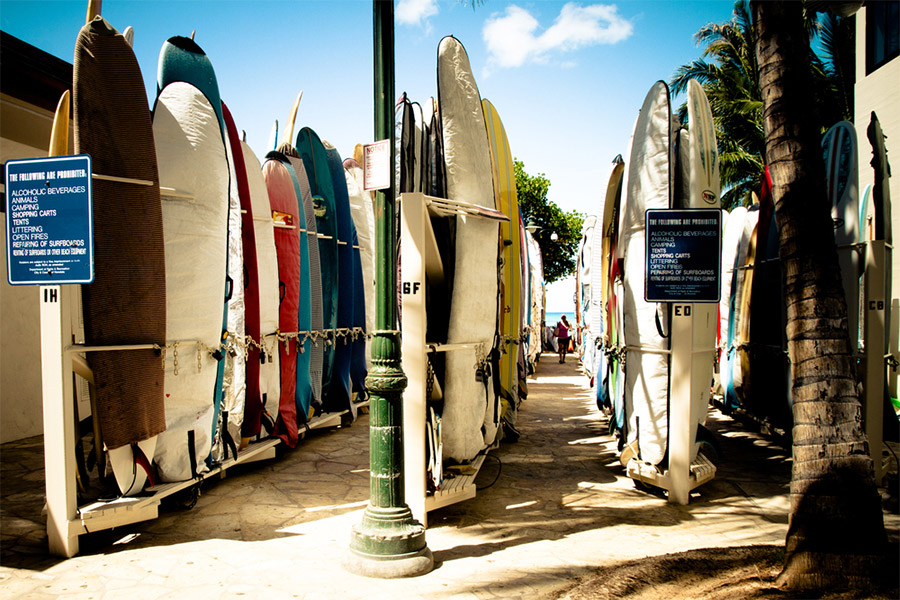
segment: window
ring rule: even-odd
[[[866,3],[866,74],[871,73],[900,54],[900,1],[877,1]]]

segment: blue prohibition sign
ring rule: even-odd
[[[645,302],[718,302],[720,298],[721,260],[721,211],[717,209],[648,209],[645,214],[646,263],[645,268]]]
[[[91,158],[86,155],[33,159],[11,160],[6,163],[5,179],[7,278],[11,285],[85,284],[92,282],[94,274],[93,251]]]

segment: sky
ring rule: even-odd
[[[436,95],[436,56],[440,39],[449,34],[458,38],[466,48],[481,95],[492,102],[503,120],[513,155],[524,162],[526,173],[543,173],[550,180],[549,199],[565,211],[575,210],[588,215],[599,213],[612,158],[624,152],[643,98],[656,80],[669,80],[677,68],[701,55],[693,34],[709,22],[723,23],[731,19],[733,0],[680,1],[654,0],[622,0],[612,3],[487,0],[478,4],[453,0],[396,0],[395,5],[395,91],[421,103]],[[364,0],[104,0],[101,13],[116,29],[135,28],[134,50],[144,78],[150,107],[155,100],[158,53],[168,37],[191,35],[212,60],[221,95],[258,157],[264,156],[275,120],[284,125],[296,95],[304,91],[295,127],[309,126],[347,157],[357,143],[374,142],[372,2]],[[87,1],[0,0],[0,29],[71,63],[75,40],[85,18]],[[547,286],[547,311],[574,311],[574,277]]]

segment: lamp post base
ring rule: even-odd
[[[366,510],[361,523],[352,528],[350,550],[343,562],[344,568],[348,571],[361,576],[386,579],[418,576],[431,571],[433,567],[433,557],[425,542],[425,527],[413,519],[411,512],[407,507],[386,509],[369,506]]]

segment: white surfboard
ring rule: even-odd
[[[229,180],[229,168],[217,115],[207,98],[193,85],[176,81],[166,86],[159,94],[153,116],[153,122],[161,185],[177,191],[162,197],[166,261],[167,309],[167,344],[165,381],[167,430],[159,436],[154,458],[162,480],[167,482],[191,479],[192,471],[188,432],[193,431],[193,460],[198,473],[207,469],[204,462],[210,451],[217,363],[208,350],[219,348],[222,325],[222,299],[225,293]]]
[[[625,400],[628,419],[628,444],[637,441],[639,459],[651,464],[658,464],[666,455],[668,432],[669,370],[668,310],[666,306],[644,301],[645,240],[644,223],[646,209],[670,209],[672,196],[671,175],[672,151],[671,140],[671,117],[669,91],[664,81],[655,83],[645,98],[634,132],[628,170],[627,193],[622,206],[619,231],[625,270],[623,294],[624,332],[627,354],[625,373]]]
[[[448,332],[448,343],[480,343],[479,351],[456,351],[447,353],[442,426],[443,453],[445,457],[460,461],[472,460],[496,434],[496,422],[485,423],[485,415],[497,402],[490,379],[486,374],[479,380],[476,376],[476,367],[483,370],[497,330],[498,296],[497,268],[499,225],[496,221],[459,214],[456,218],[456,244],[455,269]],[[495,209],[490,153],[480,95],[465,51],[461,43],[453,37],[445,37],[440,44],[438,54],[438,88],[449,199]]]
[[[363,181],[363,170],[356,160],[348,158],[344,160],[344,170],[350,202],[351,214],[357,233],[361,259],[366,311],[365,320],[367,332],[375,332],[375,260],[374,256],[375,230],[374,203],[371,192],[365,191]],[[365,352],[367,369],[371,370],[371,340],[367,339]]]
[[[692,79],[688,84],[688,111],[690,127],[688,139],[689,173],[689,187],[688,208],[721,209],[720,193],[719,161],[715,129],[712,113],[704,89],[697,81]],[[716,350],[717,302],[692,304],[692,320],[693,338],[690,404],[692,409],[690,423],[705,424],[712,383]],[[697,427],[692,426],[690,432],[691,460],[695,459],[698,448],[696,444]]]

